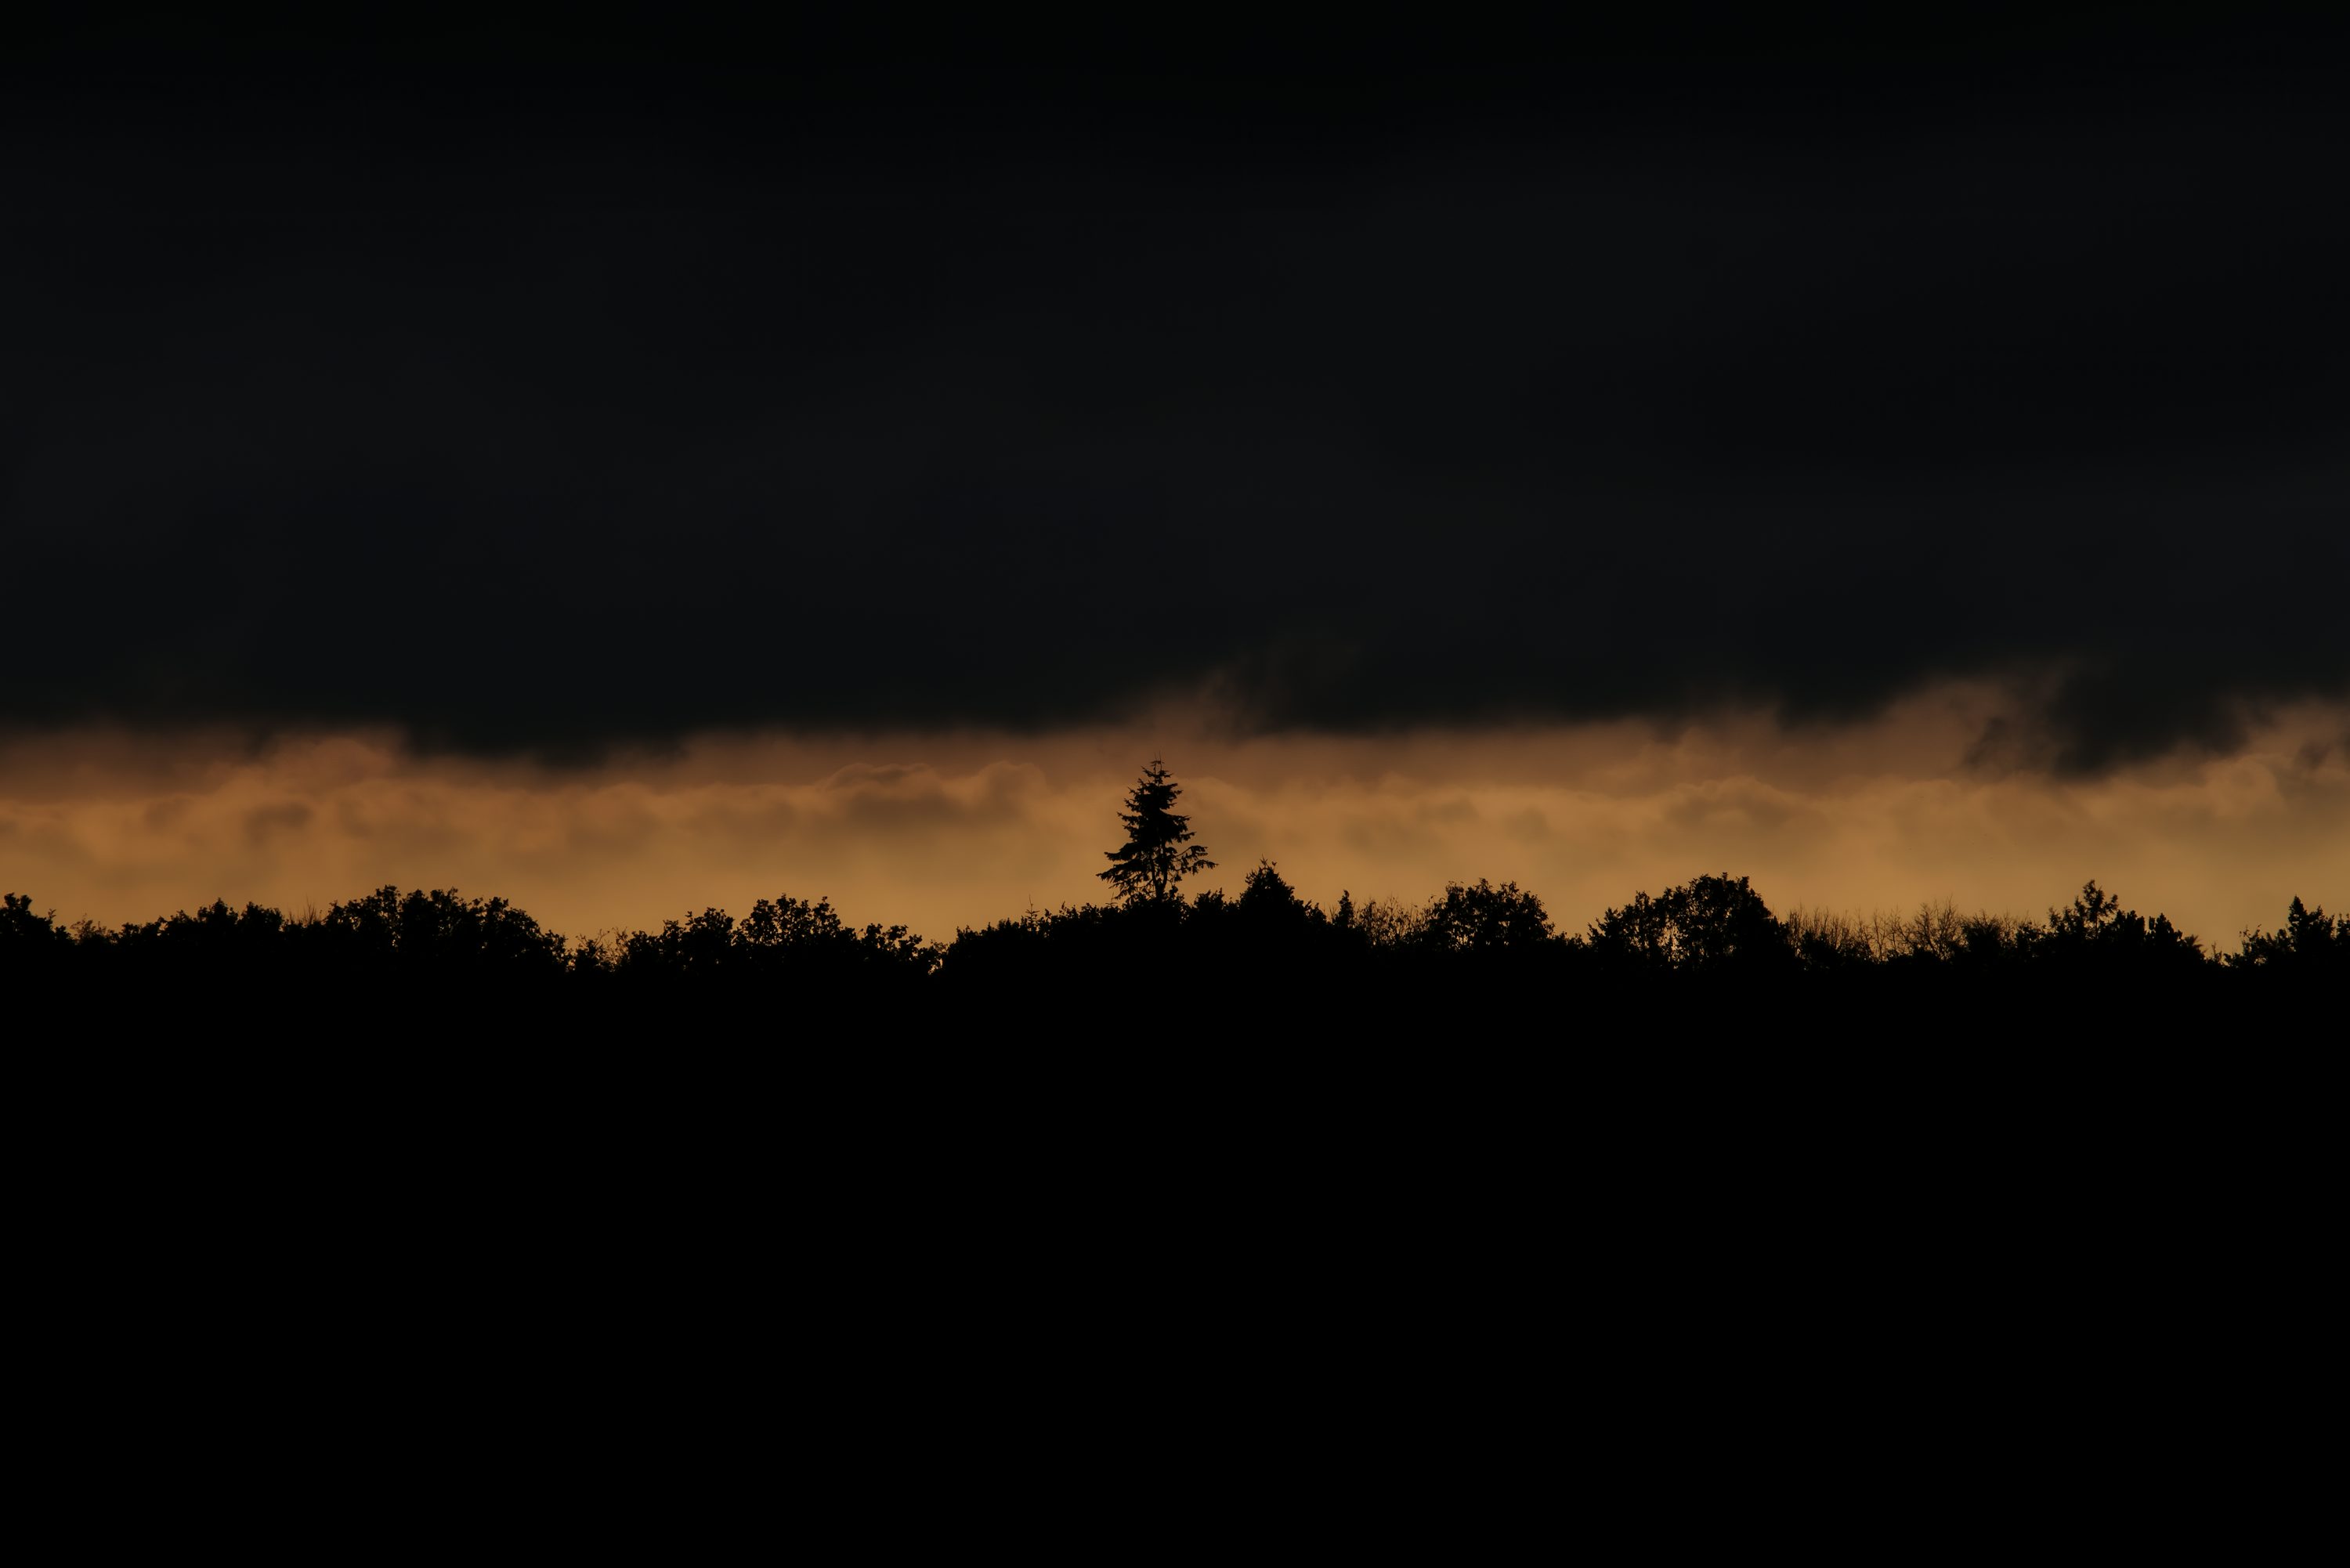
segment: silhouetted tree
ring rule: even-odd
[[[2122,906],[2117,897],[2104,891],[2092,878],[2068,909],[2051,911],[2047,928],[2022,932],[2035,968],[2095,966],[2098,970],[2196,971],[2209,963],[2197,940],[2176,928],[2159,912],[2151,920]]]
[[[2292,899],[2284,926],[2276,931],[2251,930],[2243,933],[2241,950],[2230,961],[2233,967],[2314,977],[2323,974],[2350,977],[2350,917],[2331,919],[2322,909],[2309,909],[2297,896]]]
[[[1414,932],[1416,941],[1434,950],[1454,952],[1475,952],[1538,947],[1553,940],[1553,927],[1538,898],[1512,882],[1495,886],[1482,878],[1473,886],[1451,883],[1422,913]]]
[[[41,961],[54,959],[69,942],[68,933],[56,923],[53,910],[41,915],[32,912],[30,896],[10,893],[0,896],[0,965],[31,967]]]
[[[1623,909],[1611,909],[1590,929],[1589,941],[1594,952],[1623,968],[1675,971],[1719,971],[1733,967],[1744,973],[1788,966],[1797,952],[1789,933],[1743,877],[1701,876],[1653,898],[1641,891]]]
[[[482,981],[527,975],[548,979],[566,969],[566,945],[561,934],[542,929],[534,918],[502,898],[465,898],[455,888],[401,891],[389,884],[362,898],[334,905],[294,933],[345,967],[394,965],[405,976]],[[250,924],[265,912],[248,908],[245,919]]]
[[[785,896],[775,900],[759,899],[741,926],[737,942],[745,954],[770,968],[799,978],[845,981],[851,978],[915,980],[926,976],[937,962],[940,950],[900,925],[868,924],[860,930],[847,926],[824,897],[812,902]]]
[[[635,931],[585,944],[570,958],[574,972],[618,981],[623,994],[643,992],[668,994],[682,984],[740,994],[757,990],[798,1009],[817,1002],[910,994],[937,966],[941,950],[901,926],[850,928],[827,898],[806,899],[785,896],[756,900],[750,914],[739,922],[725,910],[710,907],[681,920],[665,920],[658,930]]]
[[[1128,834],[1126,845],[1105,854],[1112,865],[1097,875],[1116,887],[1122,901],[1164,901],[1172,896],[1182,877],[1214,867],[1202,847],[1188,843],[1193,836],[1185,815],[1171,809],[1181,793],[1162,761],[1154,757],[1128,797],[1127,810],[1119,814]]]
[[[1244,879],[1243,890],[1232,907],[1249,929],[1261,933],[1279,933],[1292,930],[1307,924],[1321,924],[1326,918],[1319,907],[1301,899],[1270,859],[1262,859]]]

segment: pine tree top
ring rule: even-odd
[[[1119,814],[1128,839],[1121,848],[1105,853],[1111,866],[1097,875],[1117,887],[1123,899],[1168,898],[1183,877],[1214,867],[1200,846],[1182,847],[1193,836],[1187,815],[1171,809],[1182,792],[1161,758],[1154,757],[1127,796],[1127,809]]]

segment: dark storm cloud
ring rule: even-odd
[[[1,110],[0,509],[16,659],[0,722],[392,722],[468,748],[581,747],[721,725],[1031,724],[1114,716],[1159,693],[1211,691],[1251,724],[1352,728],[1497,716],[1667,714],[1724,700],[1850,716],[1939,677],[1994,675],[2036,693],[2035,722],[1989,744],[2074,767],[2233,737],[2260,703],[2350,687],[2338,603],[2350,574],[2343,119],[2301,39],[2121,29],[1953,44],[1762,38],[1707,49],[1568,39],[1508,69],[1483,54],[1063,58],[823,40],[629,51],[624,38],[400,40],[83,36],[17,71]]]

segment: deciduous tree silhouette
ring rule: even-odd
[[[1788,933],[1744,877],[1731,878],[1727,874],[1700,877],[1653,898],[1643,891],[1623,909],[1611,908],[1589,931],[1592,950],[1618,967],[1660,971],[1720,971],[1733,966],[1746,971],[1791,966],[1796,951]]]
[[[1553,940],[1553,926],[1537,897],[1510,882],[1496,886],[1482,878],[1473,886],[1452,882],[1429,906],[1417,926],[1416,940],[1432,949],[1451,952],[1483,952],[1506,949],[1535,949]]]
[[[1128,832],[1128,843],[1118,849],[1104,853],[1112,865],[1097,875],[1116,887],[1122,900],[1160,902],[1173,896],[1182,877],[1215,867],[1203,847],[1192,844],[1188,816],[1171,809],[1181,793],[1162,761],[1154,757],[1128,797],[1128,809],[1120,814]]]

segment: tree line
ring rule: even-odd
[[[1776,915],[1745,877],[1707,875],[1610,909],[1581,932],[1560,931],[1536,895],[1513,882],[1451,883],[1423,904],[1340,898],[1334,909],[1301,898],[1270,860],[1247,872],[1238,893],[1182,894],[1180,883],[1214,867],[1175,807],[1181,790],[1156,760],[1127,799],[1127,843],[1106,854],[1114,901],[1029,911],[931,942],[901,925],[850,925],[825,898],[759,899],[742,918],[713,907],[643,929],[569,941],[505,899],[389,886],[304,915],[223,902],[119,928],[58,920],[13,891],[0,904],[0,983],[62,983],[90,996],[165,996],[228,984],[374,994],[386,986],[612,1002],[723,994],[915,1006],[943,999],[1025,1007],[1055,999],[1176,1016],[1214,996],[1349,998],[1368,1002],[1580,991],[1588,997],[1782,992],[1821,999],[2062,990],[2146,999],[2244,994],[2243,987],[2318,985],[2336,1009],[2350,971],[2350,921],[2292,899],[2280,927],[2245,932],[2234,951],[2210,950],[2159,913],[2144,916],[2094,882],[2043,919],[1961,913],[1948,903],[1900,916]]]
[[[2234,951],[2211,950],[2161,915],[2144,916],[2091,881],[2070,904],[2038,919],[1960,912],[1947,903],[1903,916],[1775,915],[1746,877],[1711,874],[1610,909],[1581,932],[1561,932],[1536,895],[1513,882],[1454,883],[1419,905],[1341,897],[1333,909],[1301,898],[1270,861],[1249,871],[1237,896],[1220,890],[1034,910],[930,942],[903,926],[850,925],[826,898],[762,898],[742,918],[714,907],[643,929],[571,941],[504,898],[390,887],[298,917],[259,904],[213,904],[120,927],[61,921],[14,891],[0,898],[0,979],[84,979],[96,985],[202,979],[458,981],[593,989],[781,983],[877,995],[1078,984],[1149,993],[1153,976],[1170,998],[1214,980],[1494,982],[1540,977],[1626,983],[1846,981],[1929,974],[1985,981],[2051,978],[2189,986],[2232,975],[2350,979],[2350,922],[2293,898],[2279,927],[2245,932]]]

